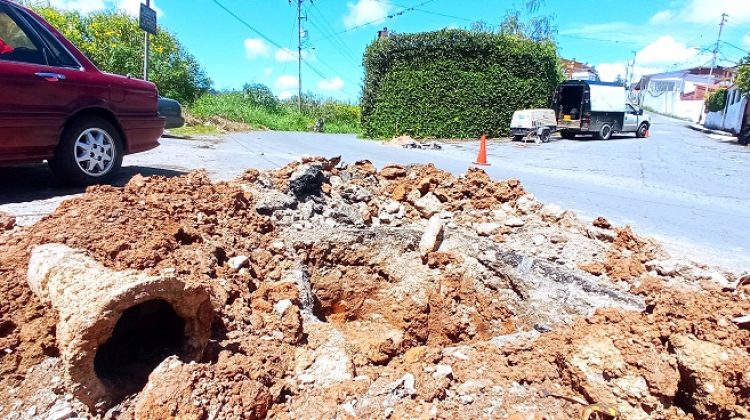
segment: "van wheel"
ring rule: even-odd
[[[612,132],[612,128],[607,124],[603,124],[600,129],[596,134],[596,137],[601,140],[608,140],[611,138]]]
[[[563,139],[567,139],[570,140],[575,138],[575,134],[572,132],[565,130],[564,130],[560,132],[560,134]]]
[[[48,163],[55,175],[65,182],[79,186],[84,186],[107,182],[118,172],[122,164],[123,154],[122,140],[116,128],[106,120],[96,117],[88,117],[74,122],[64,130],[54,156]]]
[[[544,143],[548,143],[550,140],[551,134],[549,129],[544,129],[546,130],[543,130],[540,137],[541,137],[541,141]]]
[[[646,133],[648,130],[648,126],[645,122],[638,127],[638,128],[636,132],[636,137],[639,138],[644,138],[646,137]]]
[[[513,137],[513,141],[516,142],[522,141],[524,137],[525,136],[518,135],[514,135]]]

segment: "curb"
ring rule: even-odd
[[[704,127],[697,124],[686,124],[686,128],[687,127],[693,130],[709,134],[713,134],[718,135],[729,137],[736,137],[735,135],[729,132],[719,130],[709,129]]]

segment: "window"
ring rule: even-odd
[[[14,61],[38,64],[44,64],[46,61],[40,48],[36,45],[28,34],[8,13],[7,9],[0,8],[0,60],[9,61]]]
[[[64,67],[70,67],[77,68],[81,66],[76,60],[52,34],[29,14],[22,12],[26,20],[32,28],[33,28],[43,41],[49,53],[48,57],[50,61],[49,65],[54,65]]]
[[[630,114],[631,113],[635,114],[636,112],[635,108],[630,104],[626,104],[627,110]]]

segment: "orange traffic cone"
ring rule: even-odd
[[[487,151],[486,146],[487,140],[487,136],[483,134],[480,140],[480,147],[477,159],[473,164],[489,166],[490,165],[487,161]]]

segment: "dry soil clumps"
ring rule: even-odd
[[[457,177],[431,166],[387,166],[379,171],[368,161],[345,164],[336,159],[309,158],[274,171],[251,170],[231,183],[212,183],[202,172],[174,178],[134,178],[124,188],[94,187],[33,226],[6,231],[0,238],[0,417],[12,419],[41,415],[123,418],[450,418],[578,418],[584,406],[550,393],[615,407],[625,419],[742,418],[750,416],[750,331],[736,319],[750,313],[749,286],[716,268],[668,256],[656,243],[600,218],[591,225],[582,224],[571,212],[538,202],[517,180],[494,181],[478,169]],[[67,311],[34,274],[27,276],[30,256],[37,245],[64,243],[97,272],[143,279],[179,279],[182,293],[203,289],[214,310],[203,354],[186,357],[173,347],[150,360],[140,385],[112,395],[101,415],[71,373],[77,362],[69,351],[70,323],[75,324],[76,311]],[[92,311],[89,322],[109,321],[90,349],[100,349],[112,324],[126,315],[101,316]],[[191,319],[176,300],[155,293],[173,309],[176,326]],[[103,299],[115,284],[130,284],[115,280],[96,285]],[[162,306],[147,308],[170,320]],[[155,300],[139,294],[131,304]],[[182,297],[198,313],[198,301]]]

